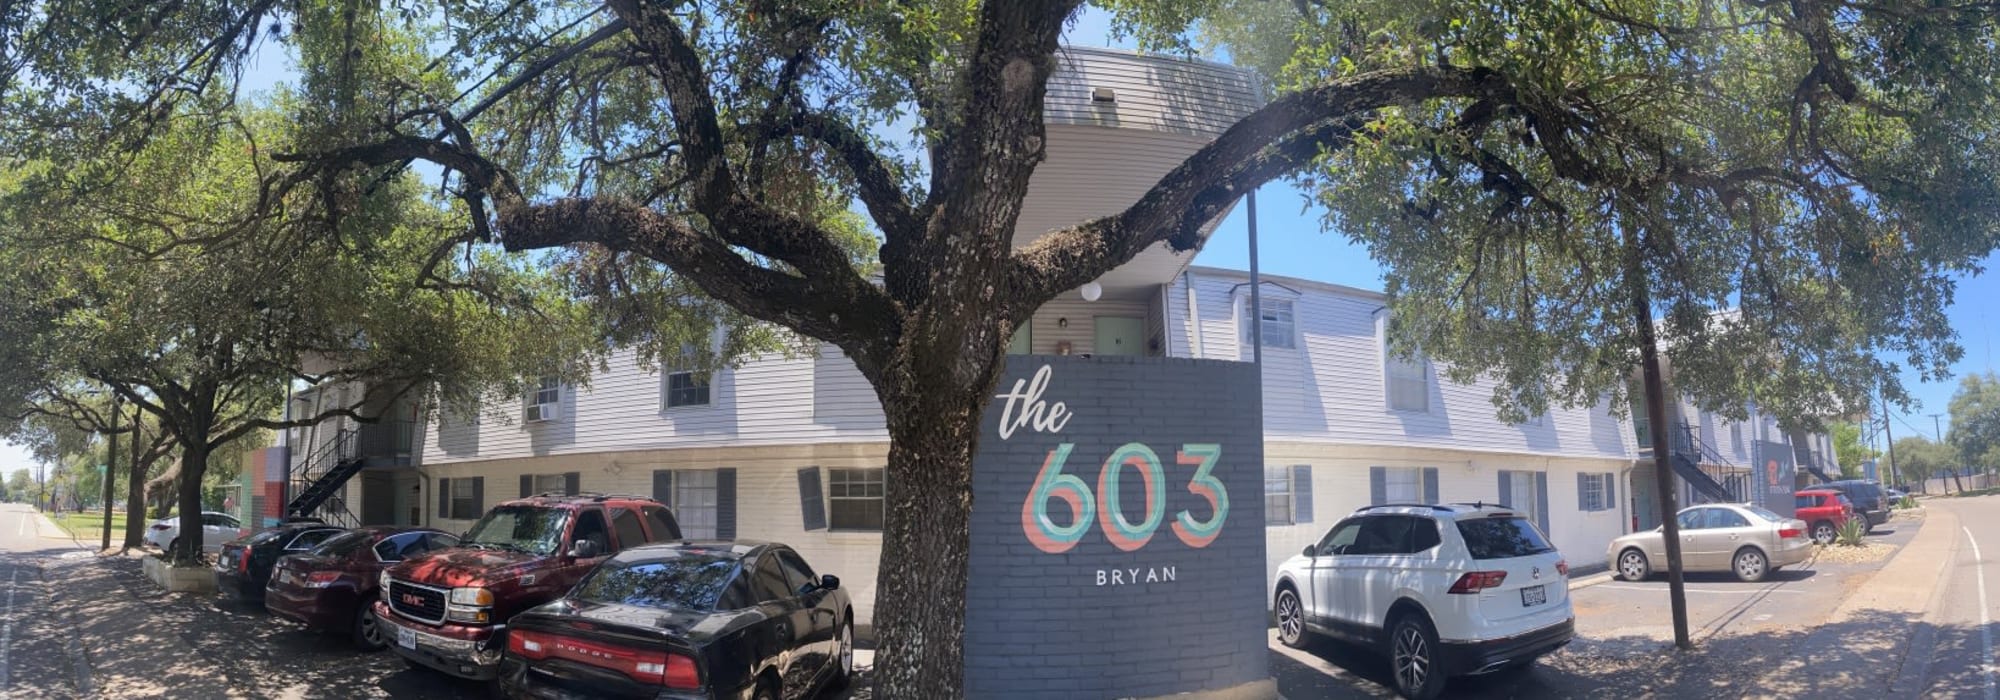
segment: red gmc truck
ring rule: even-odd
[[[505,622],[518,612],[549,602],[563,594],[602,560],[624,548],[648,543],[681,540],[680,529],[671,511],[654,500],[636,496],[546,495],[503,502],[488,512],[460,539],[458,546],[413,557],[382,571],[380,585],[381,599],[372,606],[390,649],[409,662],[467,679],[488,680],[496,677],[501,652],[505,647]]]

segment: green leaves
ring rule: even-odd
[[[1964,377],[1949,403],[1950,427],[1947,441],[1968,464],[1984,467],[1989,470],[2000,468],[2000,375],[1988,372]]]

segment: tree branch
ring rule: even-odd
[[[855,179],[859,196],[876,223],[891,241],[920,234],[921,223],[917,211],[904,195],[893,172],[869,145],[863,135],[841,120],[827,115],[797,111],[785,132],[801,134],[825,145],[841,158]]]

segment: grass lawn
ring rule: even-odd
[[[104,514],[101,510],[80,513],[68,512],[52,515],[51,519],[76,538],[88,542],[101,539],[102,535]],[[123,512],[114,513],[112,520],[112,536],[114,544],[122,542],[126,519]]]

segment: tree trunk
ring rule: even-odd
[[[148,460],[144,459],[144,436],[142,414],[135,412],[135,428],[132,440],[132,458],[128,480],[126,514],[127,519],[123,544],[124,550],[143,549],[144,545],[143,537],[146,525],[146,475]]]
[[[989,326],[964,334],[925,336],[952,340],[928,345],[907,339],[878,385],[891,440],[886,479],[885,527],[876,601],[876,620],[879,643],[876,688],[879,697],[949,700],[963,696],[963,647],[966,592],[969,570],[972,460],[977,448],[981,420],[1003,364],[998,330]]]
[[[1662,522],[1662,533],[1667,561],[1671,614],[1677,648],[1692,649],[1688,621],[1674,482],[1665,413],[1663,380],[1649,297],[1648,278],[1634,235],[1629,232],[1625,235],[1627,244],[1626,283],[1630,286],[1633,318],[1639,338],[1645,406],[1651,435],[1658,499]]]
[[[185,445],[181,465],[178,503],[179,513],[179,548],[169,554],[169,560],[177,565],[200,564],[203,541],[202,515],[203,505],[201,484],[207,465],[209,449],[206,444],[206,431],[202,431],[199,437],[183,442],[192,444]]]

